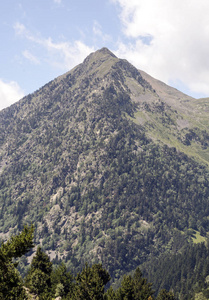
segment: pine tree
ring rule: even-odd
[[[33,246],[33,234],[34,230],[33,226],[29,227],[25,226],[23,230],[19,235],[11,237],[7,242],[1,245],[0,250],[0,299],[11,300],[19,299],[20,300],[27,299],[26,293],[23,287],[23,283],[21,277],[16,269],[17,265],[17,262],[13,262],[13,259],[19,258],[30,250]]]
[[[113,290],[112,285],[107,291],[104,296],[104,299],[107,300],[116,300],[117,299],[116,296],[116,292]]]
[[[52,287],[53,292],[57,298],[59,296],[64,297],[70,294],[72,294],[73,286],[73,277],[70,272],[67,271],[66,265],[62,262],[61,265],[60,265],[54,270],[53,271],[51,275]]]
[[[123,279],[121,283],[121,287],[116,291],[116,299],[125,300],[147,300],[148,298],[152,299],[152,294],[153,296],[154,292],[152,289],[152,284],[147,282],[147,279],[142,277],[142,274],[139,268],[137,268],[133,276],[129,275],[124,275]]]
[[[84,300],[82,299],[89,300],[100,300],[104,298],[104,289],[105,285],[109,282],[110,278],[110,276],[108,272],[104,269],[103,269],[101,264],[95,264],[91,267],[86,264],[84,269],[77,275],[76,280],[75,291],[73,299],[80,300]]]
[[[121,285],[121,288],[119,290],[120,299],[129,300],[133,300],[135,299],[134,294],[134,283],[133,278],[129,275],[124,275]]]
[[[157,299],[158,300],[176,300],[176,298],[174,297],[173,293],[166,291],[168,290],[162,289],[159,293]]]
[[[134,273],[133,277],[134,285],[134,294],[135,298],[133,299],[147,299],[154,294],[154,291],[152,289],[152,284],[147,281],[147,279],[142,277],[142,273],[140,269],[138,268],[137,268]]]
[[[46,297],[45,295],[46,295],[50,294],[51,284],[52,262],[51,264],[50,259],[48,255],[42,251],[41,247],[38,247],[35,256],[33,257],[29,271],[25,279],[25,283],[26,287],[28,287],[31,292],[40,296],[39,299]]]

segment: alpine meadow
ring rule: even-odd
[[[24,285],[35,294],[33,273],[37,265],[37,257],[47,262],[48,273],[52,272],[52,265],[62,271],[69,285],[77,284],[75,297],[62,299],[152,299],[158,295],[158,299],[185,299],[209,299],[209,246],[208,242],[209,232],[209,99],[194,99],[138,70],[126,60],[118,58],[105,47],[88,56],[83,62],[67,73],[59,77],[0,112],[0,236],[2,245],[6,245],[11,236],[17,236],[32,225],[35,247],[19,260],[18,269],[24,280]],[[85,273],[102,274],[102,282],[99,296],[82,296],[82,279]],[[142,282],[142,273],[153,285],[143,280],[147,293],[143,298],[138,290],[130,297],[125,294],[123,287],[129,284],[133,287]],[[111,287],[104,297],[104,287],[108,282]],[[72,279],[78,273],[75,284]],[[51,278],[51,287],[55,279]]]

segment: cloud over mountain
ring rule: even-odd
[[[113,2],[119,4],[120,8],[120,19],[122,23],[125,36],[129,39],[127,43],[121,42],[119,44],[118,54],[127,58],[140,68],[165,81],[174,83],[178,81],[183,83],[189,87],[191,91],[201,93],[209,94],[209,87],[207,79],[209,75],[208,61],[209,35],[209,24],[206,12],[209,8],[209,2],[203,0],[199,1],[195,0],[191,1],[170,1],[160,0],[156,1],[152,0],[145,1],[139,0],[113,0]]]
[[[10,105],[16,101],[20,99],[24,96],[24,93],[17,83],[13,81],[7,83],[5,82],[0,79],[0,110]]]

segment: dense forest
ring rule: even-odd
[[[80,285],[77,281],[85,270],[91,273],[97,268],[102,268],[108,278],[107,283],[102,285],[102,293],[106,294],[111,285],[112,299],[117,298],[124,276],[132,276],[125,280],[133,286],[134,275],[138,267],[153,285],[155,292],[151,297],[158,297],[163,289],[174,292],[175,296],[181,299],[189,299],[199,292],[203,292],[207,295],[208,258],[209,206],[208,106],[206,101],[197,102],[169,87],[162,91],[162,84],[159,90],[144,78],[141,72],[126,61],[118,59],[107,49],[102,49],[87,57],[84,62],[69,72],[51,82],[0,113],[0,229],[2,244],[12,235],[18,235],[23,229],[25,224],[34,224],[34,245],[42,248],[33,247],[25,256],[26,249],[18,254],[9,254],[9,268],[14,271],[15,265],[11,264],[13,258],[20,257],[18,267],[27,288],[33,290],[31,283],[41,276],[31,262],[33,255],[40,255],[50,262],[50,274],[62,267],[73,286]],[[50,275],[50,291],[55,297],[57,284],[63,284],[57,280],[55,285]]]
[[[195,294],[203,292],[204,297],[202,298],[208,299],[209,295],[208,282],[209,284],[209,247],[204,243],[198,243],[200,244],[188,245],[182,249],[180,253],[167,254],[163,254],[158,258],[152,258],[148,265],[146,262],[141,268],[144,274],[153,284],[154,290],[158,293],[161,289],[165,289],[172,290],[176,297],[180,299],[193,299]]]
[[[22,232],[18,235],[14,236],[0,247],[0,295],[1,299],[16,300],[36,299],[43,300],[61,299],[74,299],[99,300],[103,299],[116,300],[131,299],[135,300],[140,299],[154,299],[152,285],[143,277],[139,268],[137,268],[133,275],[125,275],[122,280],[120,287],[115,291],[111,286],[105,292],[105,287],[110,280],[110,274],[103,268],[101,264],[93,264],[91,267],[86,264],[82,271],[75,276],[68,272],[64,263],[61,263],[58,267],[54,268],[48,255],[44,253],[40,247],[38,247],[35,254],[32,259],[28,272],[23,281],[15,268],[18,263],[15,259],[26,253],[33,245],[33,226],[29,227],[26,226]],[[157,298],[158,300],[169,299],[175,299],[172,293],[165,290],[161,290]]]
[[[26,275],[22,278],[16,268],[18,267],[20,257],[26,255],[34,246],[33,242],[34,234],[34,226],[25,226],[23,230],[19,235],[13,236],[6,242],[1,244],[0,249],[0,298],[9,300],[18,299],[35,299],[39,300],[66,299],[87,299],[125,300],[154,299],[158,300],[193,299],[204,299],[208,299],[209,293],[209,281],[208,277],[209,265],[209,247],[203,243],[184,250],[180,253],[173,255],[163,255],[159,259],[153,258],[152,263],[142,267],[144,274],[151,278],[150,282],[143,276],[141,271],[138,266],[134,272],[124,275],[120,282],[116,285],[110,285],[111,279],[109,272],[104,268],[101,263],[94,264],[90,266],[87,262],[80,272],[75,274],[68,270],[64,262],[54,265],[50,260],[50,258],[39,245],[29,265]]]

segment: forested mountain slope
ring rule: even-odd
[[[0,224],[1,236],[4,240],[10,233],[21,230],[24,223],[35,224],[35,241],[47,251],[52,259],[64,259],[71,271],[78,272],[86,261],[95,263],[101,261],[114,280],[126,272],[132,271],[139,265],[163,253],[176,253],[184,246],[193,242],[187,229],[193,228],[204,240],[209,230],[209,196],[208,143],[209,139],[208,120],[208,102],[203,99],[199,101],[189,97],[139,71],[125,60],[118,59],[108,49],[104,48],[91,54],[77,67],[47,84],[43,87],[0,113]]]

